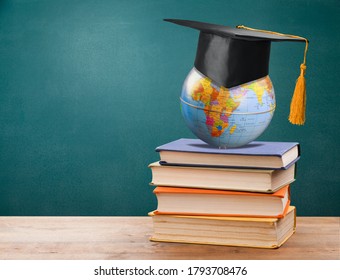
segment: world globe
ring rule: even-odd
[[[276,106],[274,89],[269,76],[234,87],[230,88],[219,86],[210,79],[198,71],[197,69],[193,68],[185,79],[180,97],[181,103],[181,111],[186,124],[189,128],[197,137],[210,145],[221,148],[226,148],[239,147],[247,144],[259,137],[265,130],[268,126],[273,116]]]

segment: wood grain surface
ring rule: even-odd
[[[0,217],[0,259],[6,259],[23,260],[27,259],[40,260],[50,259],[55,260],[65,259],[70,260],[106,260],[114,259],[118,260],[131,259],[140,260],[151,259],[155,260],[194,259],[256,259],[269,260],[273,259],[292,260],[340,260],[340,217],[297,217],[297,231],[280,249],[260,249],[237,247],[152,242],[148,241],[153,231],[151,217]]]

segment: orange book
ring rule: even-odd
[[[267,194],[267,193],[244,192],[206,189],[185,188],[165,187],[156,187],[154,191],[158,201],[158,206],[155,214],[197,215],[204,216],[234,216],[257,217],[280,218],[284,217],[290,204],[290,199],[289,184],[274,193]]]

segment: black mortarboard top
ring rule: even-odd
[[[218,85],[228,88],[233,87],[262,78],[268,75],[269,69],[270,46],[272,41],[285,41],[306,42],[304,63],[300,65],[301,73],[300,77],[303,77],[306,68],[305,63],[308,43],[307,39],[297,36],[284,34],[263,30],[258,30],[242,26],[236,28],[220,25],[187,20],[171,19],[163,19],[166,21],[199,30],[200,33],[194,65],[197,70],[214,81]],[[297,117],[303,119],[299,120],[289,120],[293,123],[300,124],[304,124],[304,108],[299,107],[305,106],[305,96],[299,96],[296,104],[299,108],[295,108],[290,111],[302,111],[303,116]],[[305,88],[301,89],[305,94]],[[304,78],[302,84],[305,85]]]

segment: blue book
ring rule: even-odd
[[[163,145],[156,148],[160,155],[160,165],[196,166],[215,167],[240,168],[273,169],[287,169],[294,164],[300,157],[300,147],[298,142],[280,142],[254,141],[242,147],[236,148],[221,149],[213,147],[198,139],[189,139],[183,138]]]

